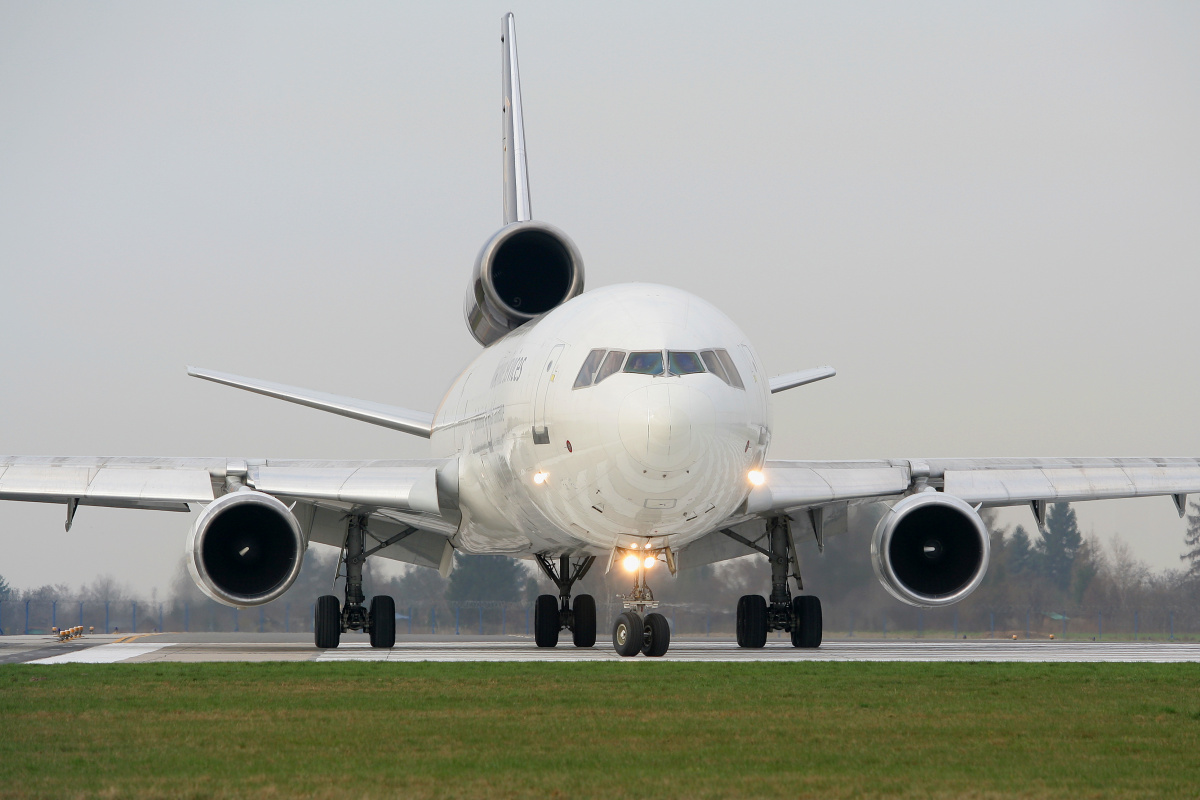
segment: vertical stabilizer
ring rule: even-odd
[[[504,224],[532,220],[526,156],[522,106],[515,34],[515,18],[511,12],[502,17],[503,109],[503,170]]]

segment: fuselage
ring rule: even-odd
[[[679,289],[649,284],[625,284],[586,292],[523,326],[486,348],[454,382],[436,413],[431,441],[434,455],[458,458],[461,525],[453,543],[464,552],[526,554],[533,552],[598,555],[633,545],[678,548],[713,529],[742,503],[751,487],[746,474],[764,463],[771,430],[768,382],[755,351],[739,328],[711,304]]]

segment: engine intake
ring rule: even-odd
[[[545,313],[583,292],[584,272],[582,259],[576,246],[564,232],[544,222],[526,221],[506,225],[484,245],[476,259],[464,309],[469,329],[478,342],[486,346],[537,316]]]
[[[306,543],[296,518],[282,502],[271,496],[257,491],[239,491],[222,496],[207,506],[192,528],[187,545],[189,571],[198,586],[211,598],[226,605],[242,607],[264,604],[278,598],[292,585],[299,573]]]
[[[990,538],[986,527],[976,511],[960,498],[938,492],[923,492],[902,499],[878,522],[870,548],[876,575],[887,590],[898,599],[913,606],[930,607],[949,605],[965,599],[978,587],[986,573],[990,555]]]

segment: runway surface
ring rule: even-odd
[[[363,637],[346,636],[338,649],[316,650],[307,634],[151,634],[119,637],[97,635],[62,643],[48,636],[0,636],[0,663],[56,664],[73,663],[230,662],[288,661],[342,662],[347,661],[525,662],[650,661],[644,657],[625,659],[618,657],[606,640],[591,648],[576,648],[565,642],[554,648],[536,648],[530,638],[514,636],[405,636],[391,649],[372,649]],[[826,641],[818,650],[795,649],[784,639],[771,639],[763,649],[743,649],[727,638],[681,638],[673,641],[665,661],[721,662],[760,661],[1015,662],[1200,662],[1200,643],[1169,642],[1009,640],[883,640],[839,639]]]

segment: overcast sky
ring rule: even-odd
[[[472,258],[501,221],[499,17],[516,11],[534,216],[566,229],[584,254],[589,288],[639,279],[680,286],[717,304],[745,329],[773,374],[830,363],[839,377],[774,397],[774,458],[1078,455],[1200,455],[1200,6],[1193,3],[830,3],[815,5],[480,3],[429,4],[161,3],[86,4],[0,3],[0,448],[6,454],[424,457],[427,441],[186,377],[187,363],[431,411],[477,348],[461,317]],[[65,535],[63,506],[0,503],[0,573],[16,586],[84,582],[106,572],[142,591],[166,588],[184,547],[188,516],[85,508]],[[1084,532],[1123,535],[1156,568],[1177,566],[1184,528],[1167,498],[1077,505]],[[1031,526],[1027,510],[1004,516]]]

